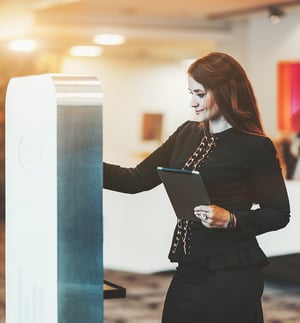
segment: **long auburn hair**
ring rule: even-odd
[[[252,86],[242,66],[233,58],[225,53],[217,52],[213,52],[198,59],[189,66],[187,73],[196,81],[204,86],[204,88],[212,93],[214,100],[225,119],[236,129],[242,132],[265,136],[264,133],[256,100]]]

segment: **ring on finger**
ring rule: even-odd
[[[206,220],[207,218],[207,216],[205,212],[202,212],[201,214],[200,212],[200,216],[202,220]]]

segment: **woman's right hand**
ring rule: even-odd
[[[231,212],[221,207],[211,204],[213,205],[200,205],[195,207],[194,209],[194,213],[196,217],[200,219],[203,225],[208,228],[227,228],[229,222],[231,218]],[[233,222],[234,220],[234,225],[235,227],[236,219],[234,215],[233,214],[234,217]]]

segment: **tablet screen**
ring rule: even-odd
[[[157,167],[157,170],[167,193],[176,215],[178,218],[183,220],[202,221],[194,215],[194,207],[198,205],[210,205],[211,203],[203,181],[201,176],[198,171],[191,171],[168,168],[161,167]]]

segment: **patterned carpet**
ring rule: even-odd
[[[104,323],[160,323],[162,309],[165,293],[168,287],[171,277],[171,273],[166,273],[147,275],[119,271],[105,270],[104,279],[126,288],[126,299],[108,299],[104,300]],[[274,283],[267,280],[265,286],[263,301],[265,323],[300,323],[300,285],[292,284]],[[224,323],[231,323],[225,321],[224,319]]]

